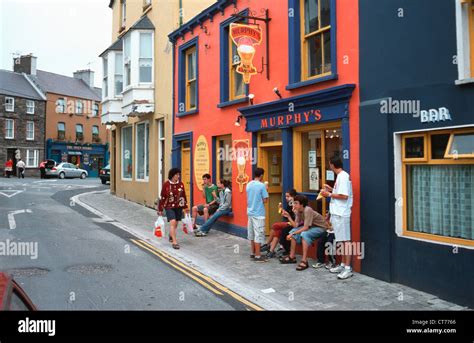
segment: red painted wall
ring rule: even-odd
[[[263,8],[268,8],[271,21],[269,25],[270,47],[270,80],[266,80],[266,73],[254,75],[251,80],[249,93],[255,94],[254,104],[259,104],[279,99],[272,90],[277,86],[284,98],[291,97],[344,84],[356,84],[349,106],[350,116],[350,159],[354,198],[352,213],[352,232],[354,241],[360,241],[360,222],[359,133],[359,59],[358,1],[337,0],[337,66],[338,80],[332,80],[290,91],[284,90],[289,81],[288,32],[288,2],[284,0],[259,0],[257,1],[237,1],[238,11],[248,8],[256,12]],[[220,109],[216,107],[220,100],[220,24],[236,11],[232,5],[225,9],[224,15],[216,14],[212,23],[208,19],[204,22],[209,34],[204,33],[199,27],[194,30],[194,34],[186,33],[183,40],[178,38],[175,48],[175,99],[174,110],[178,114],[178,50],[180,45],[199,35],[199,66],[199,113],[181,118],[175,117],[175,134],[193,131],[193,152],[197,138],[201,135],[205,136],[211,149],[213,136],[232,134],[232,139],[248,139],[252,143],[251,133],[245,132],[245,119],[240,127],[233,125],[239,113],[236,109],[248,104],[240,104]],[[234,217],[229,222],[243,227],[247,226],[246,203],[246,192],[240,193],[236,183],[237,167],[234,161],[233,170],[233,205]],[[265,56],[266,43],[265,36],[257,50],[254,60],[254,64],[260,71],[262,56]],[[202,194],[194,183],[194,204],[203,203]],[[354,260],[354,268],[360,271],[360,260]],[[251,165],[247,164],[247,175],[251,176]],[[209,48],[205,48],[206,43]]]

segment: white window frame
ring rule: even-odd
[[[161,194],[161,188],[163,184],[164,180],[163,179],[163,171],[165,163],[164,157],[165,155],[165,120],[161,119],[157,121],[158,127],[158,185],[159,189],[158,190],[158,194]]]
[[[455,4],[456,8],[455,10],[456,14],[456,28],[457,52],[458,80],[454,81],[458,85],[468,83],[474,83],[474,72],[470,72],[474,67],[471,67],[470,50],[471,52],[470,41],[469,12],[469,8],[465,0],[456,0]]]
[[[26,100],[27,112],[27,114],[34,114],[35,112],[35,102],[32,100]]]
[[[37,168],[38,166],[38,154],[39,156],[38,150],[31,149],[27,149],[26,152],[26,164],[25,162],[26,168]],[[33,152],[33,165],[30,164],[30,153]]]
[[[76,100],[76,109],[75,113],[81,115],[84,113],[84,105],[82,100]]]
[[[140,84],[149,85],[153,83],[154,79],[154,35],[153,31],[140,31],[138,37],[138,64],[137,62],[138,70],[138,83]],[[143,60],[151,60],[151,70],[150,81],[141,81],[140,78],[140,66]],[[148,35],[152,38],[150,38],[151,48],[151,57],[142,57],[141,54],[141,43],[142,35]]]
[[[123,92],[132,86],[132,77],[133,73],[132,68],[132,36],[133,32],[129,32],[124,38],[123,45]]]
[[[26,124],[26,140],[30,141],[34,141],[35,133],[35,126],[34,121],[27,121]],[[32,129],[30,129],[30,124],[32,127]],[[31,134],[31,137],[29,137],[29,134]]]
[[[56,102],[56,107],[57,113],[66,113],[66,102],[65,98],[58,98]]]
[[[13,119],[6,119],[5,122],[5,139],[15,139],[15,120]],[[8,127],[8,124],[6,123],[12,123],[11,128],[9,131]],[[11,130],[12,135],[10,136],[9,137],[8,133]]]
[[[124,175],[124,165],[123,161],[124,147],[124,137],[123,133],[125,129],[130,128],[131,128],[132,136],[131,143],[132,141],[132,147],[129,153],[133,153],[133,125],[128,125],[121,128],[121,135],[120,139],[121,143],[120,155],[121,173],[121,180],[126,181],[133,181],[133,174],[131,178],[125,178]],[[132,154],[132,162],[133,164],[134,157]]]
[[[5,111],[8,112],[14,112],[15,108],[15,98],[13,97],[5,97]],[[10,103],[8,102],[11,101]]]
[[[121,97],[124,89],[125,84],[124,81],[124,63],[123,58],[124,54],[122,53],[116,53],[115,55],[114,76],[114,97]],[[121,91],[117,94],[116,83],[119,76],[122,80],[122,87]],[[118,65],[119,61],[122,71],[118,70]]]
[[[150,127],[149,125],[149,121],[143,121],[135,124],[135,130],[135,180],[139,182],[148,182],[149,180],[149,170],[148,173],[147,175],[146,164],[149,163],[149,131]],[[142,125],[146,126],[145,127],[145,136],[144,149],[145,153],[148,149],[148,157],[146,153],[145,154],[144,159],[143,164],[144,162],[144,169],[145,173],[144,178],[138,178],[138,127]],[[147,130],[148,127],[148,132]]]
[[[108,87],[108,70],[109,72],[108,63],[108,56],[104,56],[103,59],[103,95],[104,99],[108,98],[109,94]]]
[[[452,247],[452,243],[438,241],[403,235],[403,214],[404,208],[403,204],[401,205],[399,201],[403,201],[403,182],[402,171],[403,165],[402,136],[411,133],[425,133],[433,131],[446,130],[453,130],[465,128],[473,128],[473,125],[464,125],[462,126],[456,126],[437,128],[422,130],[402,131],[393,133],[394,147],[394,191],[395,199],[402,199],[400,200],[394,201],[395,225],[395,232],[398,238],[410,239],[429,243],[442,245]],[[459,246],[467,249],[474,250],[474,246],[460,245]]]
[[[92,105],[92,113],[93,117],[97,117],[99,114],[100,108],[98,103],[94,101]]]

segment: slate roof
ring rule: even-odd
[[[155,28],[155,27],[151,21],[148,17],[149,16],[144,15],[136,22],[130,27],[130,30],[137,30],[141,29],[148,30],[154,30]]]
[[[44,100],[41,96],[30,83],[23,74],[10,71],[6,70],[0,70],[0,94],[9,96],[20,97],[29,99],[34,100]]]
[[[104,51],[98,56],[101,57],[107,52],[112,50],[121,51],[123,50],[123,43],[121,38],[119,39],[118,39]]]

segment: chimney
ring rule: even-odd
[[[14,66],[13,68],[14,72],[21,73],[25,73],[29,75],[36,75],[36,73],[37,57],[36,57],[31,54],[27,55],[25,55],[17,57],[14,57]]]
[[[83,80],[90,88],[94,88],[94,71],[93,71],[89,69],[85,70],[79,70],[73,73],[74,78]]]

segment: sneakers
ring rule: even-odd
[[[207,233],[203,232],[198,230],[199,231],[196,231],[194,232],[196,237],[203,237],[207,236]]]
[[[265,256],[259,256],[261,257],[256,257],[255,256],[254,261],[258,263],[268,262],[268,260]]]
[[[254,261],[253,260],[255,259],[255,255],[253,254],[250,255],[250,260]]]
[[[270,248],[269,244],[265,244],[261,246],[260,250],[261,252],[265,252],[269,250]]]
[[[347,279],[353,276],[352,269],[350,268],[344,268],[344,270],[340,273],[337,276],[338,279],[342,280]]]
[[[329,262],[327,263],[326,263],[325,267],[328,271],[329,270],[336,267],[337,265],[334,263]]]
[[[326,266],[325,265],[325,264],[321,262],[317,262],[317,263],[312,265],[313,268],[318,269]]]
[[[276,253],[274,252],[268,251],[266,255],[266,258],[270,259],[275,257],[276,255]]]
[[[337,266],[333,268],[329,269],[330,273],[338,274],[342,272],[343,272],[344,268],[344,266],[340,265]]]

